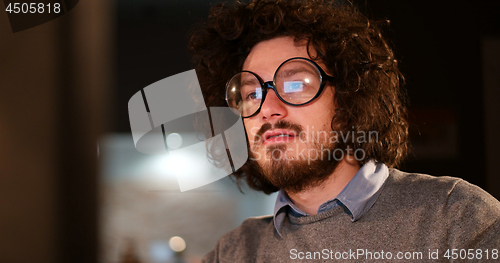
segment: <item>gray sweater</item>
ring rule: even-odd
[[[370,210],[358,220],[353,222],[350,215],[340,206],[314,216],[296,217],[288,214],[283,227],[283,237],[279,236],[275,229],[272,216],[267,216],[247,219],[239,227],[220,238],[214,250],[205,256],[202,262],[222,262],[226,263],[261,262],[277,263],[282,262],[333,262],[337,261],[350,262],[500,262],[500,202],[478,187],[458,178],[446,177],[436,177],[419,174],[408,174],[392,168],[390,174],[382,189],[380,196]]]

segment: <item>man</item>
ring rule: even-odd
[[[403,80],[392,51],[380,33],[378,25],[361,14],[350,4],[337,1],[273,1],[257,0],[247,4],[218,5],[212,9],[207,23],[195,31],[190,41],[190,49],[196,62],[198,78],[209,106],[230,106],[243,116],[249,147],[249,161],[233,175],[239,180],[245,180],[250,187],[268,193],[279,191],[273,216],[246,219],[241,226],[222,237],[212,252],[205,256],[203,262],[289,262],[302,259],[320,261],[345,260],[356,262],[418,260],[442,262],[467,259],[473,261],[497,260],[500,247],[500,203],[491,196],[477,187],[457,178],[410,174],[394,169],[407,154],[408,126],[405,116]]]

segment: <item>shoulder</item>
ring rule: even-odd
[[[446,203],[447,206],[466,205],[470,205],[480,207],[488,207],[494,210],[500,210],[500,202],[488,193],[479,187],[459,178],[447,176],[439,176],[439,177],[423,174],[402,172],[396,169],[390,169],[390,175],[387,181],[387,185],[392,191],[397,192],[400,197],[407,196],[414,200],[420,197],[424,198],[428,200],[436,201],[440,200]]]
[[[448,176],[437,177],[423,174],[406,173],[392,168],[385,186],[384,202],[390,206],[394,202],[399,207],[414,208],[435,223],[441,224],[448,229],[448,243],[455,248],[476,247],[483,247],[487,245],[500,245],[500,240],[498,236],[500,232],[500,202],[481,188],[462,179]]]
[[[225,262],[224,259],[249,258],[256,256],[252,249],[256,249],[263,239],[269,238],[277,234],[274,229],[273,216],[268,216],[253,217],[244,220],[240,226],[226,234],[219,239],[214,250],[205,256],[202,262]]]
[[[424,174],[402,172],[396,169],[389,169],[389,176],[383,186],[379,197],[377,203],[382,203],[386,204],[386,208],[393,207],[396,209],[401,206],[407,207],[420,206],[423,204],[430,206],[446,203],[450,195],[463,180],[458,178],[445,176],[441,177],[437,177]]]
[[[488,249],[496,248],[500,247],[500,202],[488,193],[477,186],[461,180],[449,195],[444,211],[447,215],[450,229],[449,233],[450,247],[459,248],[471,248],[469,247]]]
[[[439,193],[449,195],[459,183],[464,181],[459,178],[447,176],[442,176],[438,177],[425,174],[415,173],[409,173],[405,172],[395,169],[391,168],[389,171],[389,176],[387,180],[388,184],[393,187],[397,190],[415,192],[413,191],[424,192],[431,194]]]

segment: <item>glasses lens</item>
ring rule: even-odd
[[[262,99],[262,89],[259,81],[256,76],[250,73],[246,72],[240,72],[234,76],[228,83],[226,93],[227,101],[230,107],[235,109],[241,113],[242,117],[247,117],[255,113],[258,109],[261,103]]]
[[[314,98],[318,92],[321,84],[321,74],[314,64],[304,59],[293,59],[281,65],[275,75],[275,80],[276,88],[281,98],[291,104],[303,104],[308,102]]]

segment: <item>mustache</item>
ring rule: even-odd
[[[267,123],[263,124],[256,134],[254,138],[255,145],[261,142],[263,137],[263,135],[266,131],[274,129],[286,129],[294,131],[297,135],[301,134],[302,130],[303,132],[303,127],[300,125],[292,123],[288,121],[282,120],[280,120],[274,123],[275,124]]]

